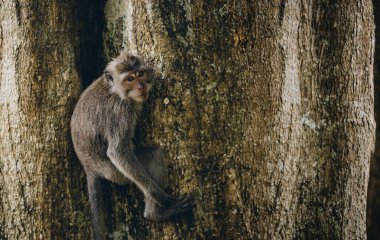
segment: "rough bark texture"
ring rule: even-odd
[[[375,153],[371,161],[370,174],[370,178],[368,190],[367,224],[368,239],[380,239],[380,172],[380,128],[377,127],[376,131],[376,136]],[[376,28],[376,32],[375,36],[376,41],[375,46],[375,58],[374,73],[375,95],[375,117],[377,126],[379,126],[380,122],[380,2],[375,0],[374,1],[374,12]]]
[[[316,1],[240,1],[142,0],[74,1],[42,0],[34,1],[0,0],[0,239],[89,239],[91,231],[83,173],[70,148],[68,122],[80,89],[79,72],[85,84],[102,70],[102,52],[98,50],[103,30],[104,56],[107,61],[125,49],[142,56],[160,71],[162,76],[148,102],[138,136],[145,144],[160,145],[167,150],[171,186],[174,193],[194,192],[197,204],[192,215],[167,223],[153,223],[142,219],[143,198],[135,186],[122,187],[111,185],[113,218],[108,222],[113,239],[366,239],[366,201],[369,161],[374,146],[373,77],[374,26],[371,1],[322,0]],[[104,5],[104,30],[100,17]]]
[[[40,0],[36,1],[0,0],[0,154],[0,239],[89,239],[89,225],[87,201],[82,171],[77,161],[72,157],[73,153],[69,140],[69,121],[72,110],[80,91],[80,81],[78,73],[79,34],[75,19],[75,1]]]
[[[148,103],[141,136],[145,143],[163,146],[167,150],[171,185],[175,193],[195,192],[197,205],[193,216],[171,223],[155,224],[142,220],[142,195],[135,195],[136,187],[116,188],[114,200],[113,238],[118,239],[222,239],[366,239],[366,198],[370,156],[374,148],[373,73],[374,28],[371,1],[253,1],[228,1],[223,3],[216,1],[166,1],[108,0],[105,7],[105,54],[108,59],[126,47],[133,53],[143,56],[161,71],[162,77]]]

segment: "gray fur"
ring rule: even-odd
[[[144,194],[145,198],[145,204],[144,217],[152,220],[163,221],[180,215],[193,208],[194,200],[192,196],[186,195],[175,198],[171,196],[164,191],[168,184],[167,170],[164,163],[165,156],[162,150],[158,148],[147,148],[135,149],[132,140],[142,107],[142,103],[146,98],[150,88],[151,81],[153,76],[149,70],[138,57],[123,53],[107,65],[104,75],[99,78],[83,92],[75,108],[71,121],[71,131],[74,147],[78,157],[86,172],[94,232],[95,239],[106,239],[106,233],[104,195],[104,188],[102,181],[106,180],[120,184],[125,184],[129,181],[133,181]],[[127,81],[121,77],[129,73],[138,76],[133,72],[143,70],[148,72],[133,81]],[[138,96],[144,93],[144,97]]]

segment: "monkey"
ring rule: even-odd
[[[104,194],[105,189],[103,182],[111,182],[122,185],[132,182],[143,192],[145,204],[144,213],[145,218],[154,221],[166,221],[180,216],[194,208],[195,200],[192,194],[185,194],[175,197],[165,191],[168,185],[168,177],[167,168],[164,161],[166,153],[159,147],[142,147],[136,148],[133,142],[136,125],[140,118],[143,104],[147,99],[155,78],[155,71],[144,63],[142,59],[123,51],[119,56],[108,63],[103,74],[90,85],[81,95],[74,109],[70,124],[73,146],[86,175],[94,239],[106,239],[107,233],[105,221],[106,213]]]

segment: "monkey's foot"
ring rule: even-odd
[[[147,201],[145,206],[144,217],[147,219],[155,221],[165,221],[176,218],[184,214],[189,211],[193,208],[195,204],[195,200],[193,196],[191,195],[186,194],[178,197],[172,206],[171,206],[164,208],[153,202],[149,202]]]

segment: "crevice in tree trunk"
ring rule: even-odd
[[[375,110],[376,132],[375,153],[371,160],[370,172],[370,176],[368,189],[367,214],[367,232],[369,240],[378,239],[380,235],[380,167],[380,127],[379,129],[380,121],[380,39],[380,2],[376,0],[373,0],[374,8],[375,25],[377,26],[375,30],[375,38],[374,71],[375,105]]]
[[[82,84],[83,90],[92,83],[92,81],[99,77],[103,70],[105,64],[103,50],[103,35],[105,19],[104,16],[104,12],[105,0],[96,1],[86,0],[77,2],[78,8],[77,12],[79,23],[80,49],[80,62],[79,66],[81,67]]]

